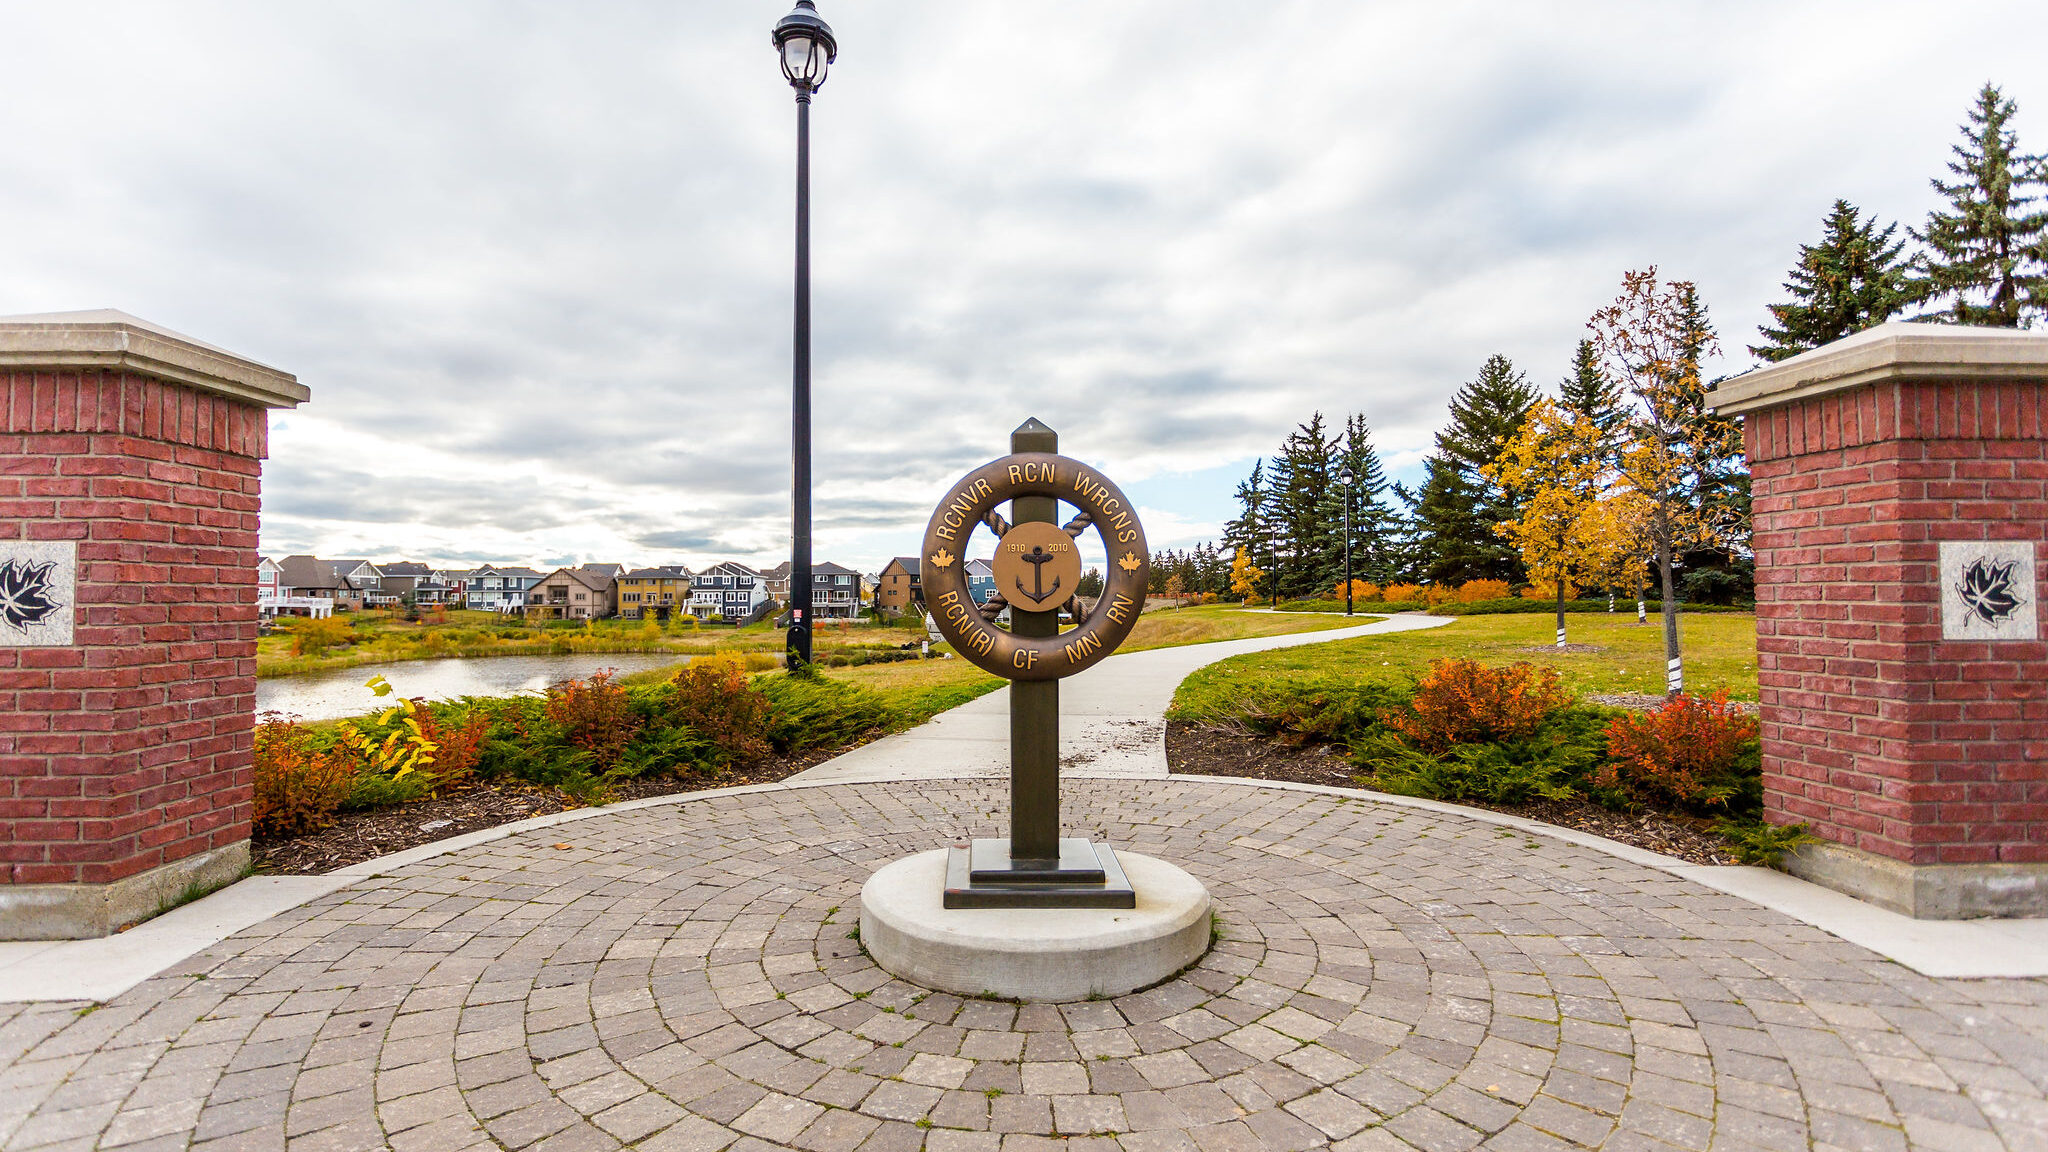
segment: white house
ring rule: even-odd
[[[499,612],[521,611],[526,605],[528,591],[544,579],[544,574],[525,567],[500,567],[487,564],[468,573],[466,577],[465,604],[470,609]]]
[[[766,580],[761,573],[736,562],[721,562],[692,575],[688,610],[694,615],[705,618],[719,616],[735,622],[749,622],[769,604]]]

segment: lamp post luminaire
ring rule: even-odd
[[[792,670],[812,663],[812,607],[810,345],[809,188],[809,111],[813,93],[823,84],[829,66],[836,58],[836,40],[810,0],[796,0],[796,8],[776,24],[771,38],[780,56],[782,73],[794,89],[797,106],[797,167],[792,411],[793,419],[793,548],[790,575],[790,624],[786,648],[786,663]]]

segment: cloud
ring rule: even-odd
[[[1698,281],[1729,346],[1739,349],[1835,195],[1890,218],[1919,219],[1969,96],[1989,76],[2020,101],[2022,145],[2039,151],[2047,92],[2034,59],[2048,16],[2033,6],[1991,4],[1973,24],[1932,23],[1907,3],[1750,5],[1244,4],[1221,0],[824,2],[843,52],[814,109],[816,519],[822,557],[871,568],[911,546],[947,483],[1005,448],[1010,427],[1035,414],[1061,431],[1065,447],[1131,487],[1154,477],[1245,471],[1312,411],[1367,413],[1394,472],[1411,477],[1455,387],[1498,351],[1546,386],[1560,377],[1588,313],[1614,295],[1622,269],[1651,263]],[[14,8],[0,53],[16,91],[66,94],[0,106],[10,177],[0,183],[0,313],[116,306],[299,374],[315,400],[278,420],[265,482],[265,549],[467,560],[772,561],[788,551],[792,102],[765,42],[782,5],[625,2],[594,7],[493,0],[323,6],[138,2]],[[1204,484],[1199,504],[1151,500],[1157,541],[1208,531],[1231,516],[1226,484]]]

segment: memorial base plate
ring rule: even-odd
[[[1114,851],[1106,844],[1097,844],[1083,838],[1060,838],[1058,860],[1012,859],[1007,838],[989,838],[954,844],[948,851],[943,902],[944,908],[1107,908],[1128,909],[1136,907],[1136,894]]]

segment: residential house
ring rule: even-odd
[[[365,605],[364,592],[342,574],[341,567],[345,562],[324,560],[308,555],[295,555],[278,562],[278,591],[281,598],[307,598],[325,601],[334,609],[359,610]],[[348,562],[352,568],[358,562]]]
[[[630,618],[637,618],[650,611],[663,618],[676,611],[685,611],[692,595],[692,573],[680,564],[628,570],[618,577],[618,607],[620,615]]]
[[[762,574],[738,562],[720,562],[692,576],[689,610],[700,618],[720,617],[735,623],[750,622],[768,609],[770,603]]]
[[[622,565],[591,565],[582,567],[557,569],[527,591],[524,612],[528,620],[567,619],[597,619],[616,614],[618,588],[616,576]]]
[[[502,567],[487,564],[468,573],[465,578],[464,603],[471,609],[505,613],[520,611],[526,605],[528,592],[544,578],[542,573],[526,567]]]
[[[467,584],[471,569],[443,569],[434,571],[434,579],[445,588],[444,601],[449,605],[459,607],[466,606]]]
[[[814,564],[812,578],[812,611],[814,620],[858,620],[863,604],[860,587],[861,578],[855,571],[830,562]]]
[[[918,557],[899,556],[890,560],[880,573],[880,585],[877,597],[877,607],[892,613],[901,613],[913,603],[922,608],[922,590],[920,580],[920,562]]]
[[[381,586],[383,591],[402,601],[410,595],[416,604],[421,602],[417,594],[421,581],[431,579],[433,570],[421,562],[400,561],[381,564],[377,566],[381,574]]]
[[[761,570],[765,588],[769,599],[787,604],[789,596],[792,565],[790,561],[783,561],[772,568]]]
[[[996,589],[991,560],[975,559],[967,561],[964,568],[970,596],[976,604],[985,604]]]
[[[256,602],[260,619],[270,619],[280,615],[305,616],[323,618],[331,615],[334,605],[332,598],[291,595],[285,585],[281,564],[266,557],[261,557],[256,570],[257,597]]]
[[[337,576],[355,591],[358,602],[353,607],[387,608],[397,604],[399,598],[384,588],[382,570],[370,561],[363,559],[344,559],[323,562],[332,565]]]

